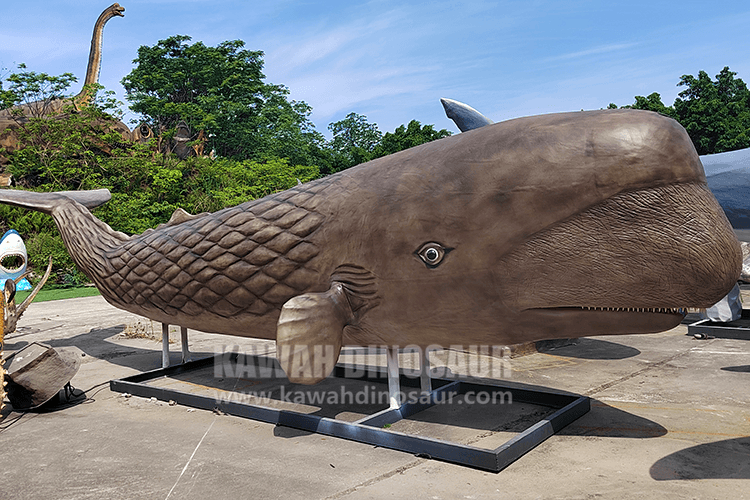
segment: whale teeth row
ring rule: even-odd
[[[584,310],[595,311],[622,312],[653,313],[676,314],[681,314],[685,315],[688,311],[687,308],[629,308],[607,307],[591,307],[587,306],[580,308]]]

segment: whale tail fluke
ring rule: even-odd
[[[103,189],[80,191],[38,192],[10,189],[2,189],[0,192],[0,203],[4,203],[10,205],[34,210],[48,214],[51,214],[53,209],[62,203],[67,199],[71,199],[79,203],[88,209],[92,209],[104,204],[111,199],[111,195],[108,189]]]

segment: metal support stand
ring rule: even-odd
[[[228,414],[411,453],[423,457],[436,459],[495,472],[499,472],[552,435],[590,410],[590,402],[588,397],[536,389],[500,382],[433,379],[430,384],[438,387],[429,391],[429,397],[403,403],[399,401],[399,388],[407,386],[425,390],[425,375],[430,366],[425,354],[419,381],[397,371],[397,349],[389,349],[388,368],[370,367],[364,373],[360,367],[338,364],[328,382],[346,378],[346,374],[366,373],[356,380],[369,384],[387,382],[390,403],[387,408],[353,422],[244,402],[216,399],[216,397],[150,385],[151,381],[200,369],[209,370],[232,360],[237,361],[238,354],[222,354],[174,366],[143,373],[110,382],[111,391],[167,401],[207,410],[218,409]],[[511,394],[513,403],[527,403],[553,408],[554,412],[495,449],[488,449],[416,435],[405,434],[389,428],[394,423],[457,397],[483,392],[491,396]],[[262,356],[246,356],[244,368],[257,368],[256,374],[271,368],[273,373],[282,373],[275,359]],[[284,376],[272,378],[282,385],[289,383]],[[400,404],[394,406],[394,395]]]
[[[706,336],[730,339],[750,340],[750,309],[743,309],[739,319],[731,322],[715,322],[709,319],[703,319],[688,325],[688,334],[691,335],[701,334]]]
[[[162,323],[162,368],[166,368],[170,366],[169,349],[169,324]]]
[[[162,323],[162,368],[166,368],[170,366],[169,349],[169,324]],[[191,354],[189,350],[188,337],[188,329],[185,327],[181,327],[181,361],[183,364],[192,360]]]
[[[431,381],[430,372],[429,351],[425,348],[420,350],[420,376],[421,390],[423,394],[428,394],[432,392],[432,385]]]
[[[390,409],[398,409],[401,405],[401,394],[399,369],[398,348],[394,346],[389,346],[386,353],[387,359],[387,367]]]
[[[192,360],[191,354],[189,350],[188,337],[188,329],[185,327],[181,327],[181,340],[182,362],[183,364],[188,362]]]

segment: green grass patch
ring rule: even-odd
[[[40,302],[65,299],[95,296],[100,295],[99,290],[95,287],[89,287],[52,288],[48,289],[43,288],[37,295],[33,302]],[[19,291],[16,296],[16,303],[19,304],[28,297],[31,291]]]

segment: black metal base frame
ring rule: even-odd
[[[441,379],[432,379],[437,388],[432,391],[429,398],[420,397],[418,402],[407,402],[396,408],[386,409],[352,422],[252,404],[227,400],[149,385],[149,381],[172,376],[211,366],[224,360],[218,355],[166,368],[157,369],[110,382],[111,391],[166,401],[174,401],[179,404],[200,409],[217,410],[232,415],[415,454],[422,457],[435,459],[494,472],[499,472],[554,434],[589,411],[590,403],[589,397],[521,388],[509,384]],[[498,391],[509,392],[513,401],[549,407],[557,410],[495,449],[487,449],[421,436],[407,434],[388,429],[389,425],[433,406],[438,402],[445,401],[446,394],[464,394],[470,391],[494,393]],[[383,383],[387,375],[385,368],[368,366],[365,377],[358,377],[357,380]],[[331,377],[344,379],[346,373],[352,373],[353,366],[338,364]],[[405,376],[401,370],[399,379],[403,386],[418,386],[419,381]],[[266,358],[260,364],[257,356],[246,355],[256,366],[269,366]]]
[[[694,322],[688,325],[688,335],[694,335],[699,334],[729,339],[750,340],[750,309],[742,309],[741,317],[737,320],[729,322],[715,322],[709,319],[705,319]]]

